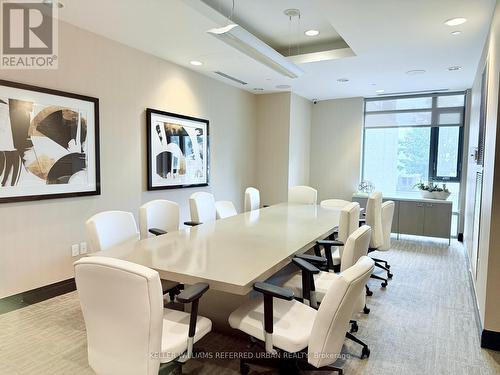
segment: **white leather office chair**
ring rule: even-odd
[[[234,205],[231,201],[217,201],[216,203],[215,201],[216,213],[216,217],[217,219],[221,219],[237,215],[237,213],[236,209]]]
[[[339,224],[337,234],[334,240],[325,240],[317,241],[315,248],[315,252],[317,256],[324,256],[327,260],[327,269],[338,271],[341,262],[343,245],[344,245],[350,235],[359,228],[360,207],[358,202],[347,202],[340,211]],[[320,246],[324,249],[319,250]],[[331,249],[335,246],[335,250]]]
[[[288,202],[291,203],[308,204],[312,205],[317,204],[317,190],[311,187],[307,186],[294,186],[289,189],[288,196]]]
[[[302,272],[294,273],[282,286],[293,290],[296,297],[305,299],[306,303],[317,309],[317,304],[321,302],[331,285],[332,281],[336,277],[334,273],[321,271],[314,273],[314,290],[311,290],[307,280],[302,279],[313,276],[309,268],[303,268],[303,263],[294,258],[293,262],[297,265]],[[342,272],[354,265],[361,257],[367,255],[371,234],[371,229],[368,225],[363,225],[350,234],[343,248],[340,271]],[[365,305],[365,292],[360,293],[359,301],[356,305],[355,312],[363,310],[365,313],[369,312]],[[316,260],[310,256],[305,254],[296,256],[296,258],[305,260],[313,264],[320,265],[324,262],[324,259],[318,258]],[[304,293],[302,292],[304,285],[308,290]]]
[[[216,220],[216,213],[215,200],[213,195],[209,193],[205,192],[196,192],[191,195],[189,199],[190,212],[191,216],[191,222],[185,222],[186,225],[197,225],[203,223],[210,222]]]
[[[167,200],[153,200],[142,205],[139,209],[139,217],[141,238],[144,239],[152,235],[160,235],[165,233],[179,230],[180,212],[178,203]]]
[[[104,211],[93,216],[87,220],[85,224],[87,235],[91,243],[92,249],[95,251],[102,251],[131,239],[139,239],[139,234],[134,216],[130,212],[120,211]]]
[[[307,353],[307,361],[300,359],[294,362],[303,370],[336,371],[342,375],[342,369],[331,366],[336,360],[341,351],[346,336],[350,337],[347,331],[354,306],[368,279],[373,270],[373,260],[365,256],[358,260],[356,264],[335,277],[318,310],[294,300],[294,295],[291,290],[264,283],[255,283],[254,290],[263,294],[263,298],[257,298],[250,300],[236,310],[230,315],[229,320],[231,327],[242,331],[257,339],[265,342],[265,350],[269,353],[274,353],[275,349],[290,353]],[[267,358],[262,359],[254,357],[240,360],[240,369],[243,374],[248,374],[249,369],[248,364],[261,364],[272,365],[271,360]],[[276,365],[281,365],[285,359],[281,358]],[[364,357],[369,355],[369,351],[364,353]]]
[[[127,261],[105,257],[85,257],[74,263],[76,283],[87,333],[88,362],[91,368],[99,375],[147,375],[157,374],[161,364],[171,362],[186,352],[189,359],[192,355],[193,344],[210,332],[212,324],[209,319],[197,315],[199,299],[208,288],[208,284],[195,284],[177,297],[180,303],[192,303],[191,313],[163,308],[163,303],[159,276],[156,271]]]
[[[382,220],[382,224],[383,240],[382,245],[377,249],[380,251],[387,251],[391,249],[391,233],[393,218],[395,207],[394,201],[387,201],[382,203],[381,210]]]
[[[327,199],[320,202],[320,206],[326,208],[341,209],[347,205],[351,203],[352,202],[340,199]]]
[[[248,187],[245,191],[244,200],[244,208],[245,212],[256,210],[260,208],[260,193],[258,189],[252,187]]]
[[[360,220],[360,222],[364,222],[372,228],[372,236],[370,241],[369,252],[375,251],[384,246],[384,232],[382,220],[382,193],[378,192],[374,192],[369,197],[367,201],[365,220]],[[381,285],[385,288],[388,284],[388,279],[392,278],[392,274],[390,271],[390,265],[384,260],[372,257],[375,262],[375,266],[386,271],[387,275],[387,279],[375,274],[371,277],[382,281]],[[390,214],[390,207],[392,207],[392,215],[394,211],[394,206],[390,204],[387,206],[388,210],[386,214]],[[367,294],[371,296],[372,292],[367,288]],[[391,226],[392,224],[392,217],[391,220]]]

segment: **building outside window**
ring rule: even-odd
[[[452,237],[457,235],[462,154],[465,96],[464,92],[458,93],[432,94],[415,96],[374,98],[365,100],[365,110],[362,178],[372,182],[377,190],[383,192],[384,196],[418,198],[420,193],[415,186],[418,182],[444,184],[451,192],[450,199],[453,203]]]

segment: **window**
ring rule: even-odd
[[[451,195],[455,212],[458,212],[458,202],[461,171],[465,93],[449,93],[399,97],[365,99],[365,115],[362,178],[370,181],[387,196],[418,196],[419,192],[413,187],[419,182],[427,182],[446,183]]]

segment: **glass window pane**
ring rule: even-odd
[[[462,94],[458,95],[450,95],[440,96],[438,97],[437,106],[441,108],[444,107],[463,107],[464,105],[464,100],[465,96]]]
[[[440,113],[439,116],[438,124],[441,125],[455,125],[462,124],[462,113],[460,112],[446,112],[444,113]]]
[[[365,114],[365,127],[397,126],[406,126],[427,125],[431,125],[432,116],[430,111],[428,112],[390,113],[376,114],[377,113],[369,114]]]
[[[366,101],[366,111],[369,112],[374,111],[397,110],[420,109],[426,109],[432,107],[432,97],[415,97],[417,98],[412,98],[392,99],[376,101]]]
[[[428,180],[430,138],[431,128],[423,127],[421,128],[382,128],[365,130],[364,179],[371,181],[375,186],[376,190],[381,190],[385,196],[400,196],[412,192],[418,194],[414,187],[416,183]]]
[[[436,175],[439,177],[457,177],[458,150],[459,142],[460,127],[440,127],[439,129],[437,163],[437,168]]]

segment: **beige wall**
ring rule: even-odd
[[[182,207],[182,219],[188,219],[187,199],[196,189],[169,190],[154,192],[146,192],[146,147],[145,108],[147,107],[210,119],[211,183],[207,190],[212,191],[217,199],[232,200],[241,210],[244,188],[255,183],[256,124],[255,119],[256,103],[255,96],[191,71],[66,24],[62,24],[60,32],[60,52],[59,69],[52,71],[0,71],[0,78],[100,98],[100,121],[102,196],[61,199],[0,205],[0,298],[9,295],[72,277],[73,273],[72,264],[76,258],[71,257],[71,245],[85,240],[84,221],[96,212],[111,209],[127,210],[136,213],[139,205],[151,199],[162,198],[178,201]],[[287,144],[286,140],[281,140],[279,144]]]
[[[312,113],[310,185],[318,189],[319,199],[336,198],[351,200],[352,193],[356,191],[360,180],[360,163],[362,139],[363,115],[363,98],[350,98],[321,101],[313,106]]]
[[[279,93],[275,94],[266,94],[257,96],[257,136],[256,153],[255,158],[257,162],[257,187],[260,191],[261,195],[261,203],[267,205],[278,203],[286,200],[288,184],[289,131],[290,117],[290,93]]]
[[[479,65],[472,93],[471,129],[473,133],[477,127],[479,106],[480,86],[481,75],[487,58],[489,71],[486,132],[484,174],[481,213],[481,226],[479,238],[479,258],[477,267],[476,292],[482,322],[484,329],[500,332],[500,315],[498,311],[498,304],[500,293],[500,245],[500,232],[495,229],[500,228],[500,151],[497,147],[498,139],[500,135],[498,131],[499,119],[499,92],[500,62],[500,8],[497,3],[489,38],[485,48],[482,61]],[[474,256],[474,250],[470,248],[475,243],[471,234],[471,208],[469,204],[466,214],[466,245]],[[467,183],[471,183],[470,177]]]
[[[290,118],[289,160],[289,169],[288,186],[305,185],[309,185],[310,163],[311,124],[312,108],[312,103],[308,100],[294,94],[291,95]]]

